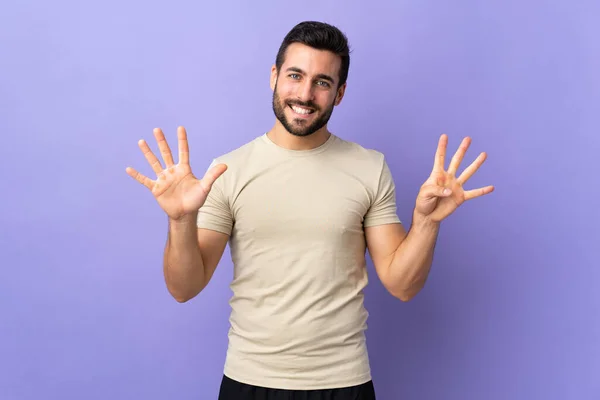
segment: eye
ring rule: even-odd
[[[324,87],[328,87],[330,86],[328,82],[324,81],[320,80],[322,81],[317,81],[317,84],[320,85]]]
[[[288,76],[291,77],[293,79],[298,79],[301,77],[297,74],[293,73]]]

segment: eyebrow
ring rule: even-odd
[[[330,81],[331,83],[335,83],[334,79],[330,76],[325,74],[317,74],[316,77],[317,79],[321,79]],[[305,74],[305,72],[299,68],[295,67],[290,67],[285,70],[287,71],[296,72],[298,73]]]

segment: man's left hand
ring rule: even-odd
[[[430,176],[422,186],[416,200],[415,217],[420,217],[434,223],[439,223],[450,215],[464,202],[493,192],[494,187],[490,186],[464,191],[463,186],[474,173],[481,167],[487,156],[485,152],[481,153],[472,164],[467,167],[457,178],[457,171],[471,142],[469,137],[464,138],[459,148],[451,160],[448,170],[444,170],[448,137],[444,133],[439,140],[433,168]]]

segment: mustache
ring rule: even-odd
[[[314,109],[315,110],[320,110],[320,109],[316,104],[311,101],[305,102],[298,100],[288,100],[290,101],[286,101],[286,104],[291,106],[292,105],[296,105]]]

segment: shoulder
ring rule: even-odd
[[[260,136],[226,153],[219,155],[213,159],[212,165],[222,163],[234,168],[245,164],[248,160],[256,151],[260,146],[261,137]]]
[[[241,187],[243,187],[243,182],[248,179],[248,176],[256,173],[257,164],[257,160],[264,159],[264,140],[261,135],[252,140],[226,153],[214,157],[208,168],[209,169],[218,164],[225,164],[227,169],[215,182],[214,186],[218,187],[224,195],[233,195]]]
[[[384,166],[386,162],[384,153],[381,151],[373,148],[369,148],[355,142],[336,137],[336,154],[339,156],[344,158],[353,163],[357,163],[357,168],[360,164],[360,168],[372,168],[376,171],[380,171]]]

